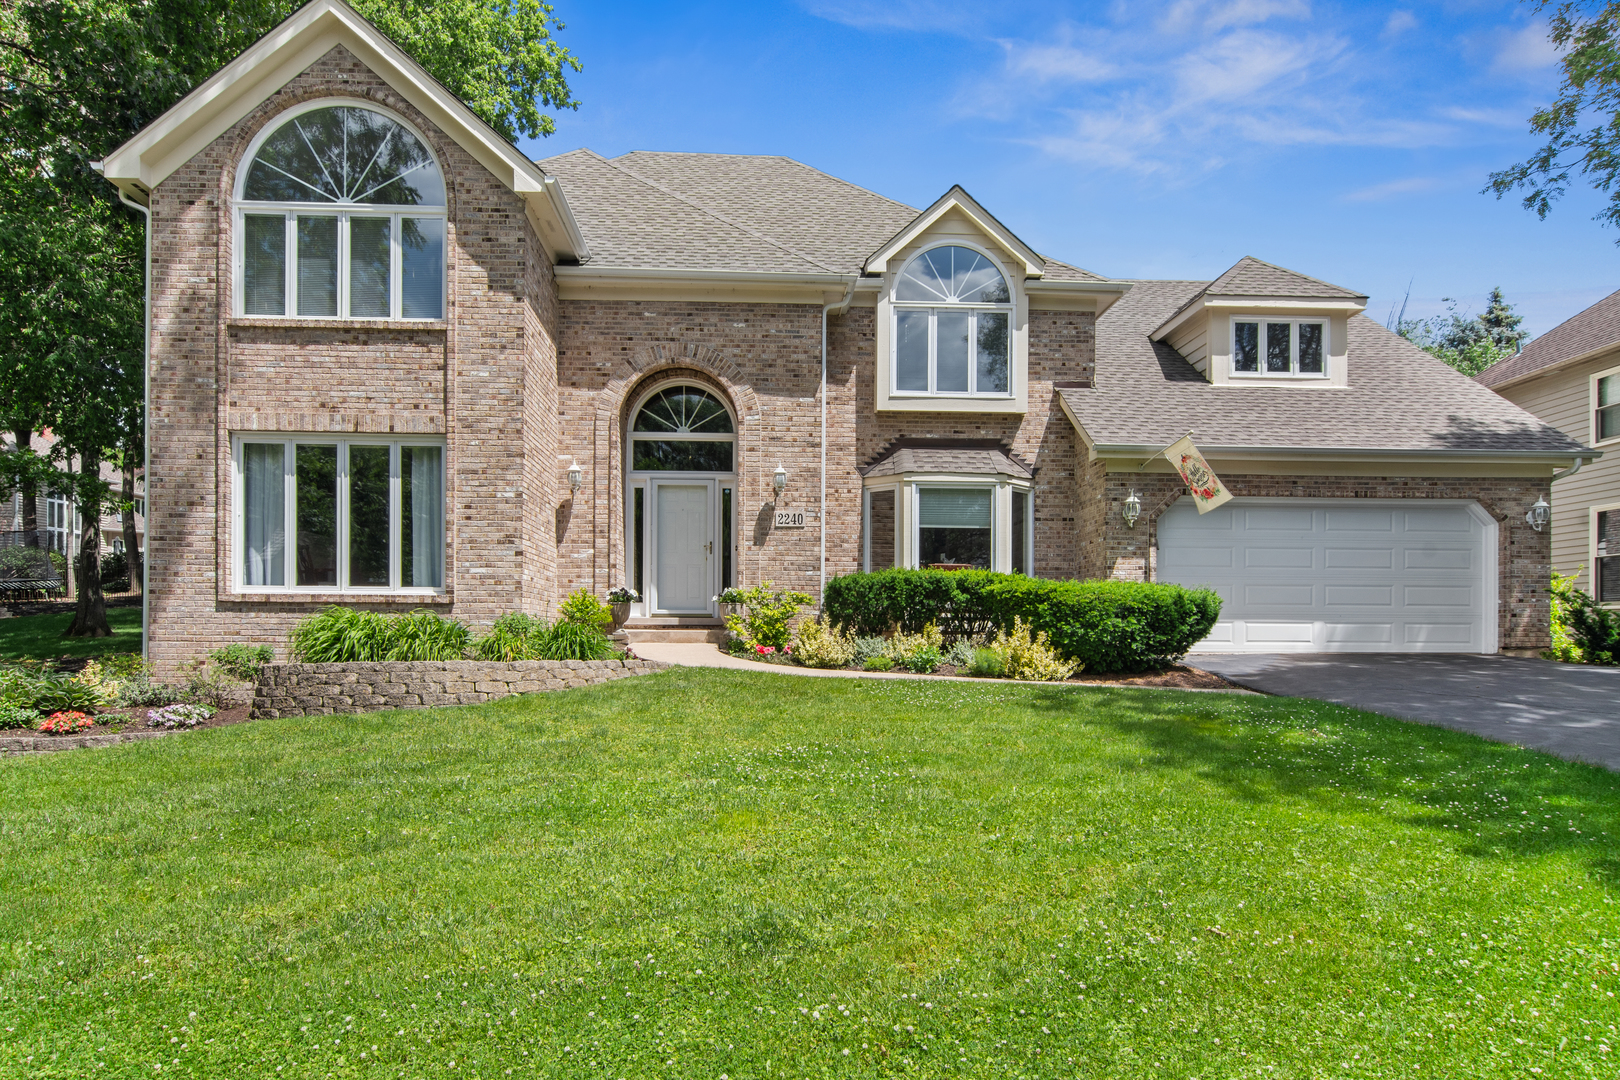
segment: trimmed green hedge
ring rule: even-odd
[[[1129,673],[1169,666],[1211,631],[1222,605],[1214,591],[1173,585],[1114,581],[1054,581],[988,571],[890,570],[841,576],[826,583],[824,606],[830,618],[862,635],[882,634],[895,626],[913,634],[932,621],[950,638],[981,635],[1011,626],[1015,616],[1046,632],[1053,646],[1066,658],[1082,661],[1087,671]]]

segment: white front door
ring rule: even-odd
[[[654,483],[654,570],[651,601],[653,611],[662,614],[711,614],[712,610],[714,552],[713,535],[713,481]]]
[[[1236,499],[1200,517],[1190,499],[1180,499],[1158,521],[1158,581],[1214,587],[1224,601],[1218,623],[1194,652],[1495,652],[1497,619],[1495,523],[1477,504],[1437,500]]]

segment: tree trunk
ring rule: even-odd
[[[65,637],[110,637],[111,631],[107,618],[105,598],[102,589],[100,567],[101,550],[100,537],[100,500],[91,497],[81,500],[79,510],[81,518],[81,541],[77,561],[77,582],[75,615]],[[93,477],[99,474],[99,459],[89,453],[80,456],[80,475]]]
[[[134,479],[132,458],[126,453],[120,497],[122,533],[131,584],[136,591],[144,591],[142,552],[139,550],[133,503],[134,495]]]
[[[42,546],[39,537],[37,485],[33,480],[25,480],[19,487],[22,513],[21,528],[24,534],[24,545],[31,547]],[[13,431],[16,441],[16,446],[19,451],[26,451],[30,449],[32,432],[30,428],[18,428]]]

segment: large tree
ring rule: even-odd
[[[1474,376],[1501,359],[1516,354],[1529,335],[1519,328],[1523,320],[1506,300],[1500,286],[1489,292],[1484,313],[1474,316],[1458,313],[1458,300],[1443,298],[1448,307],[1448,315],[1421,320],[1408,320],[1398,316],[1390,327],[1426,351],[1467,375]]]
[[[1549,10],[1549,38],[1561,55],[1562,80],[1556,99],[1530,116],[1531,131],[1546,140],[1528,159],[1491,174],[1486,190],[1500,198],[1515,190],[1523,191],[1522,205],[1544,219],[1555,201],[1564,195],[1577,172],[1595,189],[1608,193],[1608,203],[1595,220],[1620,227],[1620,86],[1620,0],[1528,0],[1538,13]]]
[[[0,331],[6,352],[0,360],[0,420],[20,438],[47,427],[59,438],[51,487],[75,493],[85,525],[78,571],[80,601],[70,634],[108,634],[99,576],[99,521],[103,510],[126,509],[95,481],[101,461],[117,458],[128,470],[139,457],[144,419],[142,353],[143,221],[91,167],[302,5],[291,0],[15,0],[0,5]],[[577,108],[566,79],[581,64],[551,36],[562,25],[541,0],[351,0],[352,4],[507,139],[546,136],[556,129],[551,109]],[[40,482],[37,470],[13,469],[31,487]]]

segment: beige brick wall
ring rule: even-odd
[[[1543,649],[1550,644],[1549,580],[1551,567],[1550,535],[1532,530],[1524,520],[1524,510],[1549,492],[1549,480],[1526,478],[1305,477],[1222,475],[1221,479],[1236,497],[1271,497],[1397,499],[1468,499],[1477,501],[1498,523],[1499,613],[1500,648],[1507,649]],[[1159,517],[1186,489],[1172,474],[1127,472],[1108,474],[1100,461],[1089,468],[1085,499],[1102,508],[1103,524],[1095,550],[1086,560],[1087,576],[1152,581]],[[1120,507],[1132,489],[1142,502],[1141,516],[1134,529],[1125,528]],[[1088,510],[1084,518],[1090,522],[1095,511]]]
[[[423,598],[369,598],[360,606],[394,610],[427,606],[479,626],[508,610],[550,611],[554,592],[555,435],[545,420],[555,414],[555,300],[550,268],[519,198],[345,50],[338,46],[153,190],[153,243],[151,579],[151,654],[161,673],[229,641],[269,642],[283,655],[286,633],[297,620],[327,603],[353,600],[335,593],[249,597],[231,592],[230,451],[232,430],[441,433],[447,438],[447,592],[441,603],[424,604]],[[366,100],[403,116],[427,137],[445,172],[449,209],[446,319],[427,323],[317,321],[231,317],[232,197],[239,163],[251,139],[290,105],[335,95]]]

